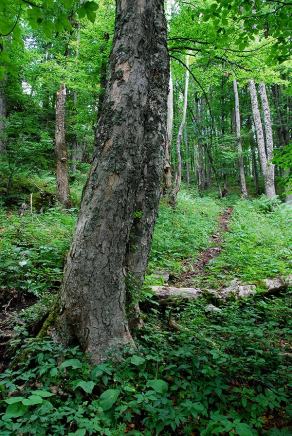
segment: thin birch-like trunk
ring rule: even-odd
[[[275,185],[275,166],[272,162],[273,154],[273,139],[272,126],[270,112],[269,104],[265,84],[260,82],[259,87],[259,92],[262,104],[264,119],[265,131],[266,143],[267,164],[266,173],[266,184],[268,192],[267,193],[268,197],[272,197],[276,196]]]
[[[237,144],[238,160],[240,180],[241,194],[245,199],[248,195],[246,184],[245,174],[244,169],[244,165],[242,149],[241,132],[240,110],[239,103],[239,99],[237,81],[235,78],[233,81],[233,85],[235,101],[235,118],[236,136]]]
[[[65,137],[65,114],[66,92],[66,85],[62,83],[56,95],[56,115],[55,138],[55,151],[57,162],[56,176],[57,178],[57,193],[58,199],[63,206],[67,208],[71,206],[70,199],[69,179],[68,174],[68,158],[66,142]]]
[[[5,128],[6,108],[5,87],[5,82],[2,78],[2,80],[0,80],[0,155],[4,153],[6,149],[5,138]]]
[[[186,171],[186,175],[187,185],[190,185],[190,157],[189,148],[188,133],[186,127],[184,129],[184,133],[185,151],[185,157]]]
[[[184,126],[185,128],[187,110],[188,100],[189,75],[189,69],[188,71],[189,63],[189,57],[187,54],[186,59],[186,67],[187,67],[185,75],[185,84],[184,91],[183,108],[182,119],[179,128],[176,145],[177,157],[177,169],[175,189],[174,191],[176,196],[180,189],[182,177],[182,165],[181,146],[183,134]]]
[[[167,138],[165,146],[164,169],[164,191],[166,195],[169,195],[172,187],[171,159],[171,153],[170,153],[172,141],[173,121],[173,82],[171,73],[170,72],[169,86],[167,104]]]
[[[270,188],[269,184],[267,182],[267,158],[265,146],[265,142],[263,129],[259,107],[258,103],[256,87],[254,81],[250,79],[249,83],[249,87],[253,117],[254,125],[256,134],[257,142],[258,149],[262,172],[263,173],[265,188],[265,194],[269,197],[271,197]]]

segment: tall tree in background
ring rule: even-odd
[[[247,197],[248,195],[246,184],[244,168],[244,164],[242,151],[241,130],[240,112],[239,101],[238,88],[237,81],[235,78],[233,81],[233,85],[235,101],[235,118],[236,138],[237,142],[238,160],[240,180],[241,193],[243,197]]]
[[[5,83],[4,79],[0,79],[0,154],[1,154],[6,151],[5,150],[5,128],[6,108],[5,87]]]
[[[186,65],[185,80],[183,100],[183,105],[182,116],[179,128],[178,133],[176,144],[177,160],[177,170],[175,182],[174,193],[174,199],[176,196],[180,189],[182,177],[182,164],[181,145],[183,137],[183,132],[185,127],[186,121],[188,102],[189,78],[189,57],[190,56],[186,55]]]
[[[169,79],[169,66],[166,42],[166,24],[162,0],[116,0],[116,21],[114,42],[110,62],[111,75],[107,85],[96,141],[97,150],[83,196],[80,213],[72,246],[67,259],[61,295],[62,314],[59,325],[66,337],[77,338],[83,349],[92,354],[92,360],[99,361],[103,359],[110,348],[131,343],[132,339],[129,331],[125,305],[126,295],[126,270],[129,265],[128,252],[129,247],[135,250],[145,241],[145,234],[139,234],[139,225],[135,225],[139,219],[146,219],[150,214],[154,223],[157,212],[160,188],[160,181],[163,170],[163,150],[166,137],[167,96]],[[146,231],[146,251],[149,252],[153,223]],[[150,201],[139,210],[140,199],[147,196]],[[134,260],[130,270],[145,268],[147,262],[143,262],[143,266],[138,268]]]
[[[271,117],[270,113],[270,109],[265,85],[262,81],[259,85],[259,92],[262,104],[264,119],[266,146],[267,163],[266,176],[267,182],[269,186],[269,192],[272,197],[276,195],[274,178],[275,174],[275,167],[272,162],[273,156],[273,137]]]
[[[261,118],[258,102],[257,96],[257,92],[255,84],[253,80],[249,80],[249,88],[251,99],[252,110],[255,129],[256,133],[259,155],[263,176],[264,177],[265,191],[266,195],[270,198],[275,195],[275,191],[274,180],[270,176],[269,172],[267,170],[268,162],[265,141],[263,128]]]
[[[57,164],[56,172],[57,182],[57,194],[59,202],[65,207],[70,207],[70,191],[69,187],[68,166],[68,157],[65,134],[65,115],[66,93],[66,87],[63,82],[57,92],[56,97],[56,113],[55,136],[55,149]]]

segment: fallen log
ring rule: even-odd
[[[155,297],[162,303],[176,302],[179,300],[191,300],[196,299],[204,295],[223,301],[228,300],[230,297],[241,298],[257,295],[256,284],[241,284],[238,279],[234,279],[229,286],[219,290],[210,289],[186,288],[182,288],[167,286],[150,286]],[[272,295],[278,292],[285,290],[292,285],[292,275],[285,277],[280,277],[272,279],[266,279],[261,281],[261,284],[265,289],[260,292],[260,294]]]
[[[194,288],[179,288],[167,286],[153,286],[151,287],[152,291],[156,297],[162,300],[167,299],[194,299],[199,298],[203,294],[202,290]]]

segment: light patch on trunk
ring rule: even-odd
[[[144,10],[146,5],[146,1],[148,0],[136,0],[137,4],[137,8],[139,8],[138,12],[139,11],[141,14]],[[121,9],[124,10],[127,6],[129,2],[129,0],[121,0]]]
[[[121,78],[126,82],[127,82],[129,78],[131,70],[131,68],[128,62],[124,62],[116,66],[116,70],[115,68],[116,73],[122,73],[123,77]]]
[[[112,86],[111,97],[112,102],[113,100],[114,106],[113,104],[113,109],[116,109],[119,104],[121,101],[121,93],[119,88],[118,81],[115,81]]]
[[[108,178],[108,187],[107,191],[109,195],[110,195],[113,190],[115,189],[119,182],[120,178],[118,174],[114,173],[112,173]]]
[[[105,142],[103,149],[103,154],[104,154],[112,147],[113,143],[113,141],[111,137],[110,139]]]

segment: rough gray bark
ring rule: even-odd
[[[171,153],[170,153],[172,141],[173,121],[173,83],[171,74],[170,72],[169,86],[167,104],[167,139],[165,149],[164,173],[164,191],[167,197],[170,194],[172,186],[171,159]]]
[[[239,105],[239,99],[237,81],[235,78],[233,81],[233,85],[235,101],[235,120],[236,134],[237,144],[238,160],[240,180],[241,193],[243,197],[247,197],[248,195],[246,184],[244,169],[244,164],[242,151],[241,130],[240,110]]]
[[[259,92],[262,104],[263,111],[264,117],[265,133],[266,141],[267,167],[266,172],[266,183],[268,192],[267,196],[272,197],[276,196],[275,185],[275,166],[272,162],[273,154],[273,139],[272,126],[270,112],[269,104],[265,84],[260,82],[259,87]]]
[[[255,130],[256,132],[257,142],[260,162],[263,175],[264,179],[265,189],[265,194],[269,197],[271,196],[270,187],[267,181],[266,172],[267,174],[267,158],[266,154],[265,145],[264,135],[258,102],[256,87],[254,81],[250,79],[249,84],[249,88],[251,100],[252,110]]]
[[[77,162],[81,162],[83,157],[83,145],[80,144],[78,140],[77,133],[75,133],[74,136],[72,150],[72,157],[71,170],[74,175],[76,171]],[[80,25],[78,22],[77,27],[76,49],[76,53],[75,55],[76,61],[77,61],[79,57],[80,35]],[[73,93],[73,104],[75,115],[77,112],[78,98],[78,94],[76,90]]]
[[[189,148],[188,133],[186,128],[185,126],[184,133],[185,151],[185,155],[186,173],[186,177],[187,185],[190,185],[190,155]]]
[[[90,353],[93,362],[105,359],[110,349],[132,343],[126,313],[126,275],[131,273],[140,277],[144,274],[159,197],[159,186],[163,170],[163,150],[166,138],[167,91],[169,76],[168,56],[166,45],[166,26],[162,0],[117,0],[115,35],[110,62],[110,77],[108,81],[96,139],[97,150],[83,195],[80,213],[74,238],[65,269],[61,297],[62,312],[59,324],[61,332],[70,339],[76,338],[84,350]],[[142,250],[144,237],[147,242],[145,246],[146,254],[143,260],[138,259],[137,253]],[[142,204],[143,198],[148,201]]]
[[[4,153],[6,149],[5,142],[5,129],[6,109],[5,86],[5,81],[1,79],[0,84],[0,155]]]
[[[68,165],[67,148],[65,138],[65,114],[66,92],[66,85],[62,83],[56,95],[56,115],[55,138],[55,151],[57,162],[56,174],[57,182],[57,191],[58,199],[62,205],[66,207],[70,207],[70,193],[69,188],[68,169]]]
[[[256,153],[256,148],[252,143],[251,147],[252,163],[252,174],[254,182],[255,188],[255,194],[258,195],[260,191],[259,180],[258,171],[258,167]]]
[[[182,175],[182,167],[181,146],[182,140],[184,127],[186,122],[186,118],[188,101],[188,97],[189,75],[189,71],[190,70],[186,69],[185,78],[185,82],[183,102],[183,109],[181,122],[179,128],[176,145],[177,157],[177,170],[175,186],[174,192],[174,196],[175,198],[178,192],[179,192],[181,183]],[[187,54],[186,59],[186,65],[188,68],[189,64],[189,57]]]

